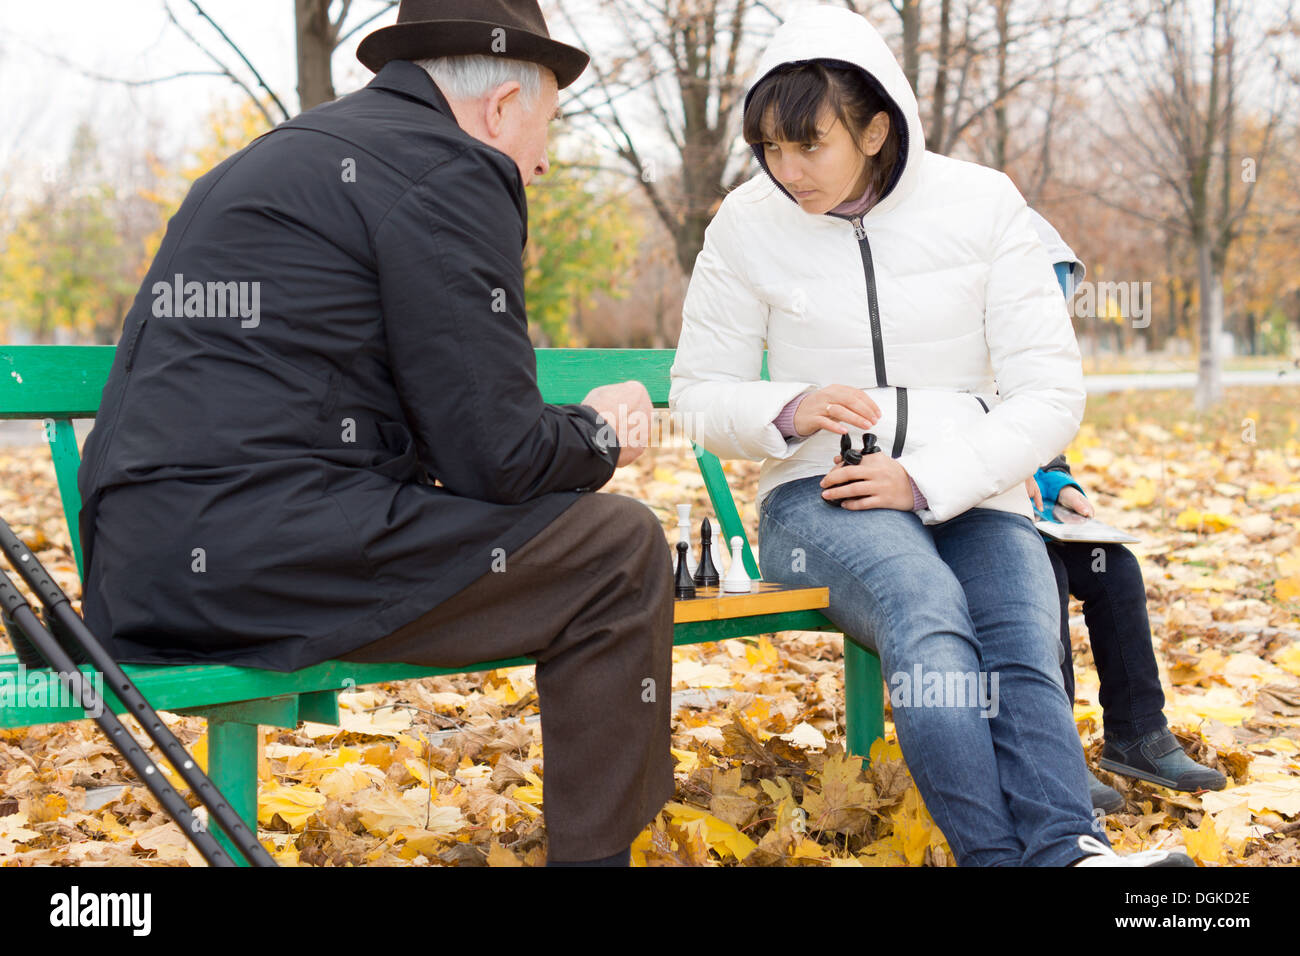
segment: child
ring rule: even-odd
[[[1091,645],[1098,670],[1105,742],[1100,763],[1101,768],[1182,791],[1219,790],[1227,783],[1222,773],[1198,764],[1185,754],[1163,718],[1164,696],[1160,686],[1147,612],[1145,588],[1136,557],[1120,544],[1046,542],[1057,583],[1061,609],[1062,674],[1068,698],[1075,698],[1068,616],[1069,595],[1082,599]],[[1050,515],[1057,502],[1089,518],[1094,510],[1075,480],[1062,454],[1041,469],[1025,484],[1040,514]],[[1052,262],[1072,268],[1074,284],[1082,279],[1085,268],[1051,226],[1035,212],[1035,221]],[[1089,773],[1093,806],[1112,813],[1124,804],[1121,795]]]

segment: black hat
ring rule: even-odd
[[[589,62],[589,55],[580,49],[551,40],[537,0],[401,0],[396,24],[372,32],[362,40],[357,50],[357,58],[370,70],[377,72],[388,61],[396,59],[414,60],[445,56],[478,55],[497,55],[540,64],[552,70],[561,89],[577,79]]]

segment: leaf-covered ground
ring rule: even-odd
[[[1068,455],[1103,519],[1136,532],[1170,723],[1191,754],[1231,776],[1222,793],[1183,794],[1097,771],[1128,798],[1124,809],[1104,820],[1111,843],[1121,850],[1182,847],[1204,865],[1300,864],[1300,417],[1294,388],[1229,390],[1229,399],[1211,418],[1193,418],[1187,392],[1142,392],[1096,398]],[[639,865],[952,865],[954,859],[914,787],[889,725],[865,773],[857,756],[845,754],[841,638],[823,633],[790,633],[678,649],[673,666],[678,793],[633,846]],[[258,811],[262,839],[282,863],[302,865],[537,865],[545,862],[540,731],[531,668],[367,687],[342,696],[343,726],[306,724],[291,732],[266,728]],[[0,864],[170,865],[202,862],[90,721],[0,731]],[[79,590],[46,449],[0,449],[0,510],[73,594]],[[675,541],[673,504],[691,501],[698,520],[708,504],[691,456],[680,449],[657,449],[618,475],[606,490],[637,496],[654,507]],[[1079,731],[1093,767],[1101,745],[1096,675],[1078,605],[1071,608]],[[753,541],[755,463],[727,463]],[[200,761],[207,759],[203,719],[165,716]]]

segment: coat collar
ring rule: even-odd
[[[441,113],[455,123],[456,117],[448,101],[426,71],[411,61],[401,60],[392,60],[385,64],[366,87],[391,91],[423,103]]]

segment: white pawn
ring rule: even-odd
[[[743,540],[740,536],[734,536],[731,540],[731,560],[730,567],[721,585],[722,591],[728,593],[749,593],[751,589],[751,580],[745,570],[742,554]]]
[[[697,567],[697,563],[694,558],[694,554],[692,542],[692,528],[690,515],[691,505],[687,503],[677,505],[679,540],[687,544],[686,562],[689,573],[693,576]]]
[[[721,522],[717,521],[714,526],[711,542],[710,552],[714,566],[720,577],[724,575],[726,566],[723,561],[723,551],[719,543],[723,533]]]

